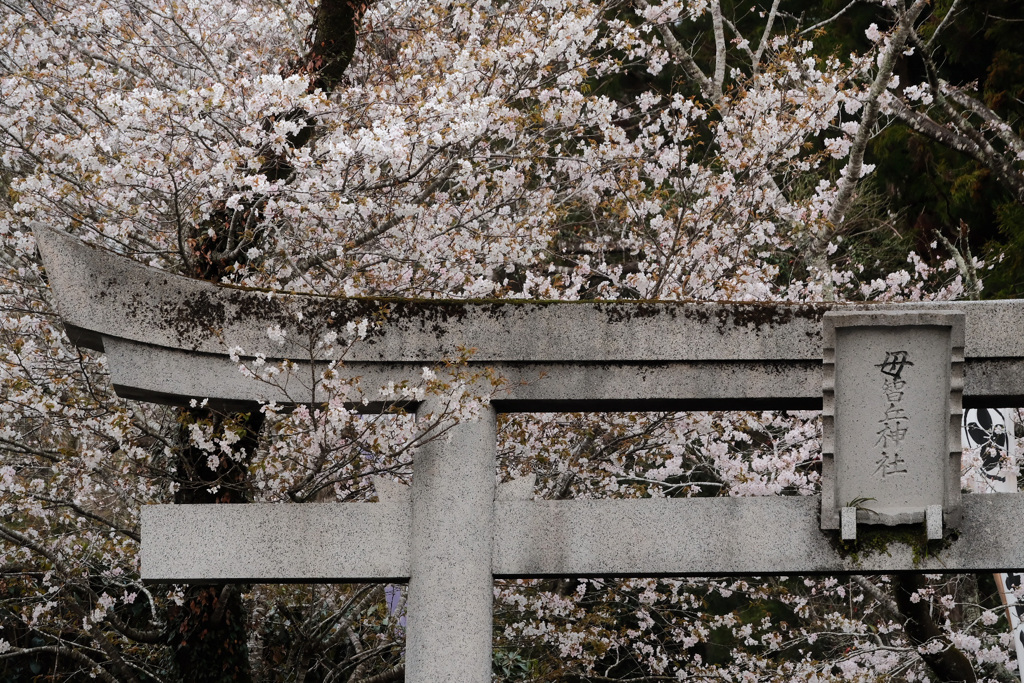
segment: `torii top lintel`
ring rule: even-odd
[[[218,285],[151,268],[40,224],[32,228],[69,337],[81,346],[107,351],[115,390],[126,397],[177,404],[199,396],[223,403],[252,401],[305,402],[313,398],[302,385],[278,392],[243,377],[228,356],[232,348],[242,348],[243,355],[292,360],[309,368],[311,337],[368,317],[383,321],[365,340],[345,351],[345,371],[367,379],[417,377],[424,366],[457,356],[471,348],[470,364],[493,366],[509,380],[498,410],[819,408],[821,403],[822,317],[827,310],[914,311],[962,310],[966,315],[964,406],[1024,405],[1024,301],[834,304],[592,301],[428,300],[325,297]],[[284,335],[272,339],[267,327],[279,327]]]

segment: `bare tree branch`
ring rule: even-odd
[[[774,0],[768,15],[763,33],[754,56],[752,66],[755,77],[759,73],[760,63],[770,38],[775,19],[777,17],[779,5],[781,0]]]
[[[979,278],[966,239],[964,243],[966,252],[966,258],[954,244],[937,229],[935,233],[938,239],[951,254],[963,279],[965,291],[969,300],[981,300],[982,284]]]
[[[726,44],[720,0],[713,0],[710,5],[716,49],[715,62],[715,67],[712,86],[713,90],[713,98],[715,102],[721,101],[723,94],[723,87],[726,70]]]
[[[864,107],[864,112],[858,130],[851,147],[850,158],[843,177],[839,180],[837,197],[828,214],[828,220],[834,227],[841,224],[853,198],[855,189],[861,178],[865,152],[880,110],[880,99],[888,86],[895,66],[897,56],[903,49],[912,31],[914,22],[928,3],[928,0],[917,0],[899,19],[899,28],[891,38],[888,46],[882,56],[878,72],[869,90]]]
[[[823,27],[831,23],[841,16],[855,5],[856,5],[859,0],[851,0],[844,8],[832,16],[807,28],[800,31],[798,35],[804,35]]]
[[[949,10],[936,28],[928,42],[926,47],[930,49],[932,45],[945,27],[954,16],[960,2],[960,0],[953,0]]]
[[[391,683],[404,680],[405,674],[405,664],[401,664],[377,675],[355,681],[350,681],[350,683]]]
[[[686,48],[681,45],[672,32],[670,25],[660,24],[656,27],[667,49],[679,62],[687,76],[696,83],[703,94],[710,99],[718,100],[714,98],[715,89],[713,82],[704,74]],[[640,6],[645,9],[649,7],[647,0],[639,0]]]
[[[83,653],[68,647],[50,645],[28,648],[12,648],[6,652],[0,654],[0,660],[35,654],[50,654],[60,657],[67,657],[86,667],[89,674],[97,676],[107,683],[122,683],[100,664]]]
[[[136,533],[123,527],[100,515],[90,512],[72,501],[53,498],[42,494],[32,493],[31,497],[41,501],[50,503],[62,507],[66,507],[74,511],[84,517],[100,523],[128,537],[137,542],[141,542],[141,537]]]
[[[890,111],[916,131],[953,150],[963,152],[993,172],[996,179],[1013,195],[1017,202],[1024,203],[1024,176],[1016,169],[1012,163],[999,154],[989,145],[982,145],[972,136],[967,135],[961,127],[955,129],[937,122],[929,116],[913,109],[902,99],[894,97],[886,104]]]

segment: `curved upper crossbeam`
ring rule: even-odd
[[[259,401],[296,403],[316,401],[316,377],[333,359],[315,344],[331,331],[343,334],[349,322],[376,321],[366,338],[344,349],[344,373],[362,379],[362,386],[372,394],[379,383],[419,378],[423,367],[468,354],[470,364],[496,368],[509,381],[497,404],[501,410],[563,410],[723,408],[813,408],[821,406],[822,315],[833,308],[960,310],[966,314],[965,406],[1012,404],[1024,402],[1024,301],[963,302],[857,305],[770,303],[640,302],[582,302],[337,298],[243,288],[192,279],[149,267],[38,224],[32,228],[69,337],[78,345],[107,352],[114,388],[125,397],[174,403],[207,397],[216,403]],[[230,357],[233,348],[244,356],[294,361],[293,371],[272,384],[246,377]],[[368,410],[382,405],[378,395],[371,395]]]

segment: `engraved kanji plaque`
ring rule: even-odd
[[[958,526],[960,519],[960,435],[964,322],[961,312],[828,312],[823,319],[823,467],[822,529],[843,529],[843,538],[854,538],[856,523],[892,525],[929,522],[929,537],[940,537],[942,526]]]

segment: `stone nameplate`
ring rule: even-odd
[[[923,522],[929,516],[930,527],[952,526],[960,524],[960,445],[964,319],[962,312],[890,313],[828,313],[823,318],[823,408],[822,529],[844,528],[844,538],[852,538],[855,523],[892,525]]]

